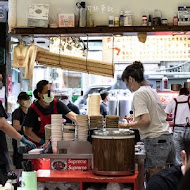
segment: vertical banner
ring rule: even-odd
[[[12,96],[12,90],[13,92],[12,87],[12,76],[10,75],[8,75],[7,80],[8,96]]]

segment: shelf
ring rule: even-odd
[[[45,170],[38,170],[37,173],[37,181],[40,182],[76,182],[80,183],[80,190],[83,190],[83,183],[87,182],[90,183],[108,183],[110,182],[115,183],[113,182],[120,183],[127,183],[134,184],[134,190],[138,190],[138,171],[136,171],[134,175],[128,176],[100,176],[96,175],[91,171],[63,171]]]
[[[36,28],[32,27],[28,28],[21,28],[17,27],[12,30],[12,35],[41,35],[50,36],[55,35],[76,36],[102,36],[123,35],[136,35],[136,33],[141,32],[148,32],[148,34],[153,35],[170,35],[174,33],[178,34],[188,34],[186,33],[190,31],[190,26],[177,26],[170,25],[166,26],[136,26],[116,27],[101,26],[99,27],[87,27],[81,28],[83,27],[59,28]]]

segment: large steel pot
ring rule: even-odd
[[[133,175],[135,171],[135,138],[134,131],[126,129],[116,129],[111,128],[113,129],[106,129],[106,131],[100,130],[95,131],[95,133],[92,137],[92,145],[93,153],[94,169],[93,167],[94,173],[95,173],[99,175]]]
[[[188,89],[190,89],[190,82],[184,82],[184,87]]]
[[[182,85],[180,84],[171,84],[171,90],[174,91],[179,91],[182,87]]]

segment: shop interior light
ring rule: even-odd
[[[120,33],[117,34],[114,34],[114,37],[122,37],[124,35]]]

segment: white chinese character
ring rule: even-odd
[[[93,6],[94,12],[98,12],[99,11],[99,7],[97,6]]]
[[[106,9],[106,6],[105,5],[101,5],[101,9],[102,13],[105,13]]]
[[[113,7],[108,6],[107,9],[108,12],[113,12]]]
[[[92,10],[92,6],[87,6],[87,9],[90,13]]]

